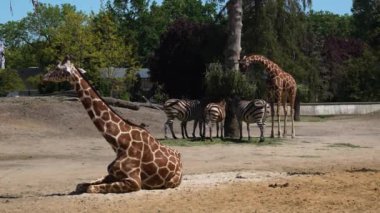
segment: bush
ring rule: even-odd
[[[16,91],[25,90],[25,86],[22,80],[18,74],[16,70],[6,69],[2,70],[0,70],[0,96],[6,96],[9,92]]]
[[[219,63],[213,63],[208,66],[205,77],[206,92],[206,96],[212,99],[217,99],[235,96],[237,96],[243,99],[252,99],[254,96],[256,90],[256,86],[249,81],[246,76],[239,72],[233,71],[224,71],[222,65]]]

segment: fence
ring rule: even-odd
[[[301,103],[300,114],[303,115],[317,116],[320,115],[359,115],[371,113],[378,111],[380,111],[380,102],[343,102],[341,103]]]

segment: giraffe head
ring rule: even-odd
[[[54,67],[46,74],[44,75],[43,79],[44,81],[57,82],[69,81],[70,83],[74,81],[74,76],[80,73],[77,72],[85,73],[85,70],[81,69],[82,68],[77,69],[71,61],[69,56],[66,56],[64,60]]]
[[[243,57],[244,58],[240,59],[239,64],[239,69],[243,72],[247,71],[248,68],[250,64],[250,59],[249,61],[247,56],[243,56]]]

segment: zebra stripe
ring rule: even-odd
[[[260,130],[260,142],[264,141],[264,132],[265,122],[267,117],[270,112],[270,107],[268,103],[264,100],[258,99],[256,99],[251,101],[247,101],[243,100],[238,102],[237,106],[235,109],[235,113],[237,117],[239,125],[240,133],[240,141],[242,138],[242,123],[243,121],[247,123],[248,140],[250,140],[250,133],[249,124],[252,123],[256,123],[258,126]]]
[[[205,130],[205,126],[208,126],[209,128],[210,140],[212,140],[212,127],[215,123],[216,124],[217,130],[217,137],[219,137],[219,122],[221,125],[221,138],[223,138],[224,128],[224,121],[226,116],[225,105],[226,107],[226,103],[223,99],[223,101],[216,103],[209,103],[205,108],[204,113],[205,123],[204,130]],[[204,131],[204,135],[205,135],[205,131]]]
[[[201,108],[200,101],[198,100],[188,100],[174,99],[170,99],[165,102],[164,107],[164,111],[167,117],[167,121],[165,123],[165,138],[167,138],[167,127],[168,125],[172,134],[173,138],[177,138],[176,137],[173,130],[173,123],[175,118],[176,118],[181,121],[181,131],[183,138],[188,137],[186,126],[188,121],[195,120],[193,131],[193,137],[195,137],[195,129],[198,122],[201,116]]]

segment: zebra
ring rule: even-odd
[[[249,124],[252,123],[256,123],[258,126],[260,130],[260,138],[259,142],[263,142],[265,140],[264,137],[264,130],[266,118],[267,118],[270,112],[270,105],[264,100],[258,99],[254,99],[256,100],[248,101],[244,100],[236,101],[233,105],[233,110],[237,118],[239,126],[240,134],[240,139],[238,140],[242,140],[242,123],[243,121],[247,123],[248,140],[249,142],[251,138],[250,135],[250,131]]]
[[[224,130],[224,123],[226,115],[226,104],[225,100],[223,100],[219,102],[214,102],[207,104],[205,108],[204,109],[204,115],[203,133],[202,138],[203,140],[206,134],[206,126],[210,127],[209,128],[209,133],[210,139],[212,142],[212,130],[213,124],[216,124],[217,132],[217,137],[219,137],[219,123],[221,124],[220,127],[220,131],[221,137],[223,140]]]
[[[185,140],[185,134],[188,139],[189,137],[187,131],[187,122],[193,120],[194,120],[193,133],[192,132],[193,139],[195,136],[195,132],[198,122],[200,122],[201,112],[202,112],[201,103],[199,100],[192,100],[172,99],[168,99],[164,104],[164,111],[167,117],[167,121],[165,123],[164,128],[165,134],[165,138],[167,138],[167,129],[168,125],[174,139],[177,139],[173,130],[173,122],[175,118],[181,121],[181,130],[182,136]]]

